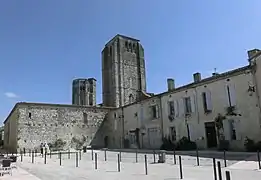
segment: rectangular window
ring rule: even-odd
[[[228,106],[231,107],[236,105],[236,95],[235,88],[234,86],[230,84],[231,85],[226,85],[226,92],[227,96]]]
[[[93,85],[90,85],[90,90],[89,88],[90,93],[93,93]]]
[[[86,89],[86,87],[82,85],[81,87],[80,85],[80,91],[85,91]]]
[[[185,110],[185,114],[191,114],[192,112],[191,102],[191,98],[190,97],[186,97],[184,98],[184,102],[185,108],[184,106]]]
[[[88,120],[87,113],[83,113],[83,116],[84,124],[88,124]]]
[[[172,142],[176,141],[176,130],[174,126],[172,127],[170,127],[170,137]]]
[[[156,105],[152,106],[150,108],[151,113],[151,117],[152,119],[156,119],[159,118],[159,113],[158,106]]]
[[[172,116],[176,115],[175,114],[174,101],[170,101],[169,103],[168,101],[168,115]]]
[[[204,92],[202,93],[202,97],[204,112],[207,113],[212,111],[212,109],[211,96],[209,91]]]

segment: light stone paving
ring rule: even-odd
[[[3,179],[10,179],[14,180],[18,178],[20,180],[95,180],[99,179],[120,180],[126,179],[145,180],[173,180],[180,179],[179,169],[179,165],[173,165],[173,155],[167,155],[167,162],[164,164],[154,164],[154,159],[152,154],[148,154],[148,175],[145,175],[144,154],[138,154],[138,163],[136,163],[135,153],[121,153],[121,172],[118,172],[117,165],[117,152],[107,152],[107,161],[104,161],[104,151],[94,151],[98,156],[98,168],[96,171],[95,168],[94,161],[91,160],[91,152],[81,154],[81,160],[79,160],[79,167],[76,167],[76,156],[72,154],[69,160],[67,154],[62,155],[62,166],[60,166],[60,161],[57,155],[52,155],[51,159],[47,155],[47,164],[44,164],[44,159],[40,156],[36,157],[33,164],[31,157],[27,156],[23,157],[23,163],[18,158],[18,170],[13,170],[13,176],[6,175]],[[212,159],[204,158],[200,158],[200,166],[197,166],[197,162],[195,157],[186,156],[182,156],[182,159],[184,180],[213,180],[213,174]],[[238,162],[234,161],[227,161],[228,167],[226,168],[222,167],[223,179],[225,179],[225,171],[231,171],[232,180],[243,180],[251,178],[251,180],[259,180],[261,176],[261,171],[256,169],[258,168],[257,162],[251,161],[242,161]],[[223,160],[216,159],[223,164]],[[19,176],[20,173],[24,176]],[[158,158],[156,155],[156,161]],[[178,164],[178,156],[177,159]]]

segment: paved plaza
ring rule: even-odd
[[[0,179],[21,180],[96,180],[100,179],[117,180],[131,179],[140,180],[175,180],[180,179],[179,162],[178,154],[176,157],[176,166],[174,163],[173,155],[166,155],[166,163],[162,164],[154,163],[154,158],[153,154],[147,154],[148,170],[148,176],[145,172],[145,154],[138,154],[138,162],[136,162],[136,153],[121,152],[120,172],[118,172],[117,160],[119,152],[111,152],[107,151],[107,160],[105,161],[105,151],[94,151],[94,154],[97,153],[97,169],[95,169],[95,164],[92,160],[92,154],[90,150],[86,153],[81,153],[81,157],[78,157],[79,161],[78,167],[76,167],[76,153],[71,154],[69,159],[68,154],[62,154],[61,163],[58,155],[47,156],[47,163],[44,165],[44,158],[38,155],[38,156],[34,158],[34,163],[32,163],[32,159],[29,155],[23,156],[23,162],[19,156],[17,163],[18,168],[13,170],[13,176],[6,175]],[[245,180],[251,178],[251,180],[259,180],[261,176],[261,170],[258,170],[258,164],[255,160],[255,158],[250,156],[246,161],[231,160],[227,160],[227,167],[224,167],[224,159],[215,159],[221,162],[223,176],[223,180],[225,180],[225,171],[230,171],[232,180]],[[214,179],[213,174],[213,160],[210,158],[199,158],[200,166],[197,166],[197,158],[193,156],[182,155],[183,179],[186,180],[210,180]],[[158,160],[158,156],[156,154],[156,161]]]

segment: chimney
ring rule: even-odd
[[[201,74],[198,72],[193,74],[194,82],[198,82],[201,81]]]
[[[174,79],[169,78],[167,79],[168,91],[174,90],[175,88],[175,86]]]
[[[218,76],[220,74],[216,72],[215,72],[211,74],[213,75],[211,76]]]
[[[248,55],[249,60],[250,59],[256,55],[256,53],[260,52],[260,50],[258,49],[254,49],[247,51]]]

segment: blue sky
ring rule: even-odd
[[[255,0],[248,1],[242,0],[221,0],[217,1],[199,0],[195,1],[189,0],[161,0],[130,0],[46,0],[42,1],[30,0],[0,0],[0,121],[3,121],[16,102],[21,101],[60,103],[71,103],[71,83],[73,78],[80,77],[95,77],[97,81],[97,101],[101,103],[101,51],[108,40],[118,33],[140,39],[145,49],[147,84],[148,91],[157,93],[167,90],[166,79],[170,77],[174,78],[177,85],[185,84],[192,81],[192,73],[201,72],[204,77],[209,75],[217,68],[218,73],[248,64],[246,50],[254,48],[261,48],[260,34],[261,30],[260,20],[261,14],[261,0]]]

